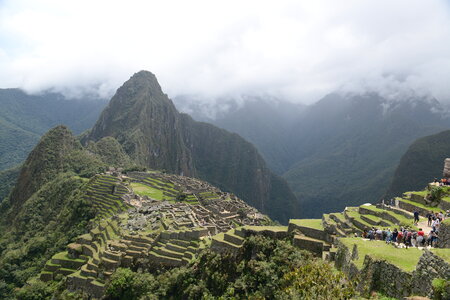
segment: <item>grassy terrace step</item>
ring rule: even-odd
[[[53,264],[57,264],[61,265],[62,268],[73,268],[75,269],[80,267],[87,262],[87,258],[85,259],[80,258],[78,259],[73,259],[69,257],[67,251],[63,252],[61,252],[54,255],[51,259],[51,263]]]
[[[382,241],[367,241],[360,238],[341,238],[340,242],[347,246],[350,252],[353,249],[353,245],[357,244],[358,259],[354,261],[356,266],[360,269],[362,268],[365,256],[369,255],[374,258],[379,259],[383,259],[405,271],[412,272],[415,268],[423,251],[413,247],[407,249],[403,248],[397,248]]]
[[[289,221],[288,232],[289,234],[295,231],[299,231],[303,234],[309,237],[317,239],[326,240],[331,239],[330,235],[326,232],[324,228],[322,223],[322,219],[292,219]]]
[[[319,230],[324,230],[321,219],[292,219],[288,222],[298,226],[316,229]]]
[[[326,231],[332,234],[335,234],[339,236],[346,236],[346,234],[340,227],[340,226],[334,219],[330,218],[330,215],[328,214],[324,214],[322,219],[322,223]]]
[[[358,229],[362,231],[362,230],[367,229],[373,227],[373,225],[361,219],[361,215],[356,211],[352,210],[348,211],[344,211],[346,212],[344,213],[348,218],[351,223]]]
[[[170,242],[172,244],[182,247],[186,248],[191,245],[190,241],[181,240],[177,239],[172,239],[167,241]]]
[[[377,216],[373,215],[368,215],[360,214],[361,219],[372,225],[376,226],[380,225],[379,226],[387,227],[385,226],[393,226],[394,224]]]
[[[176,258],[171,257],[159,254],[154,252],[155,251],[150,251],[149,254],[149,258],[153,260],[156,263],[158,263],[166,265],[179,266],[185,264],[182,259]]]
[[[323,251],[327,251],[330,249],[330,245],[326,243],[322,240],[317,239],[301,235],[295,235],[293,241],[293,245],[301,249],[309,251],[317,255],[318,256],[322,257],[322,255]]]
[[[350,227],[347,223],[347,221],[345,215],[342,213],[330,213],[330,218],[334,220],[341,228],[342,229],[346,228],[350,228]]]
[[[77,271],[76,269],[66,268],[59,268],[61,269],[57,269],[59,270],[54,273],[57,274],[61,274],[65,276],[67,276],[67,275],[75,273]]]
[[[385,209],[382,209],[372,205],[366,205],[364,206],[360,206],[359,209],[359,213],[364,215],[369,214],[377,216],[385,220],[389,221],[388,223],[394,224],[397,225],[409,226],[413,226],[413,220],[412,216],[410,217],[406,217],[403,215],[394,211]]]
[[[59,269],[60,267],[61,269],[61,265],[59,264],[55,264],[50,261],[47,261],[46,266],[45,264],[44,270],[52,273]]]
[[[243,246],[241,245],[237,245],[229,242],[224,239],[224,237],[225,233],[223,232],[212,237],[212,247],[216,246],[229,248],[232,249],[236,250]]]
[[[238,245],[242,245],[244,241],[245,240],[241,237],[235,234],[234,235],[234,230],[233,230],[224,234],[224,240],[231,243]]]
[[[406,210],[411,211],[411,212],[416,209],[419,212],[421,216],[426,216],[427,213],[431,211],[434,212],[439,212],[443,210],[441,208],[435,207],[426,206],[426,205],[409,200],[400,198],[396,198],[399,200],[399,207]]]
[[[152,250],[152,252],[154,252],[160,255],[166,256],[174,258],[180,259],[185,255],[182,253],[178,252],[167,249],[169,248],[161,247],[153,247]]]
[[[169,242],[170,243],[167,243],[165,247],[169,250],[180,253],[183,253],[187,251],[187,247],[183,247]]]

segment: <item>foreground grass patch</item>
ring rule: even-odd
[[[388,245],[383,241],[367,241],[360,238],[341,238],[340,241],[352,251],[353,245],[357,244],[358,254],[358,258],[355,262],[356,266],[360,269],[362,268],[365,256],[369,255],[374,258],[379,259],[383,259],[405,271],[411,272],[415,269],[420,257],[423,253],[423,251],[416,248],[396,248],[392,245]]]

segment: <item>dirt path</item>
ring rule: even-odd
[[[417,227],[420,228],[422,228],[425,234],[428,235],[430,232],[432,228],[427,226],[428,222],[427,219],[422,217],[421,217],[419,222],[418,223]]]

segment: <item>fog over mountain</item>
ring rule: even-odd
[[[443,0],[360,1],[354,0],[339,2],[329,0],[311,1],[194,1],[101,1],[0,0],[0,80],[2,88],[17,87],[33,92],[49,88],[69,94],[94,93],[107,98],[136,70],[147,69],[157,74],[171,98],[184,94],[197,95],[211,99],[227,96],[239,96],[243,94],[269,95],[296,102],[311,103],[336,90],[363,92],[377,91],[387,98],[409,93],[430,94],[442,101],[450,99],[446,80],[449,76],[450,56],[450,32],[449,3]]]

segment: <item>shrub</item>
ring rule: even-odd
[[[434,299],[440,300],[449,299],[450,297],[450,281],[445,279],[440,278],[437,278],[433,279],[432,284],[434,295]]]

